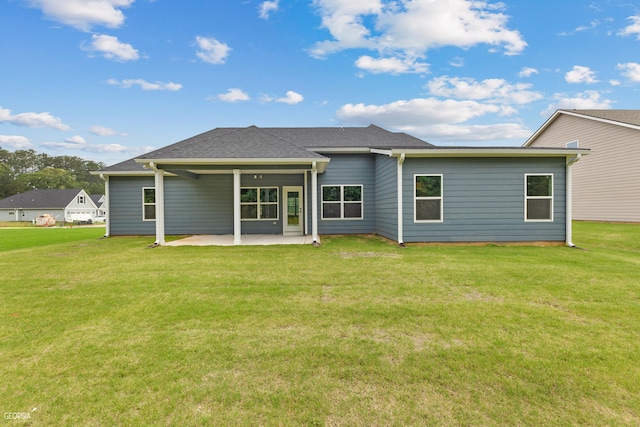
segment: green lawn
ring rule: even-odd
[[[221,247],[147,247],[154,238],[98,238],[102,233],[82,235],[76,229],[38,230],[46,244],[7,245],[29,230],[0,230],[0,413],[21,414],[33,425],[168,425],[311,425],[348,426],[391,425],[540,426],[545,425],[640,426],[640,225],[578,223],[574,226],[574,242],[581,248],[513,246],[410,246],[404,249],[374,238],[351,237],[323,238],[323,246]],[[47,232],[59,233],[61,243],[54,243]],[[73,231],[76,241],[62,241]],[[25,422],[5,421],[6,426]]]

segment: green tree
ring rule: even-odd
[[[68,189],[79,188],[79,185],[74,176],[71,172],[63,169],[50,167],[46,167],[39,171],[20,175],[17,180],[20,186],[28,190],[35,189]]]

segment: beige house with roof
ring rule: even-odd
[[[584,158],[573,167],[573,218],[579,220],[611,221],[618,222],[640,222],[640,110],[558,110],[523,144],[525,148],[547,147],[570,148],[587,148],[592,150],[592,154]]]

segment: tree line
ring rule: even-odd
[[[42,153],[38,153],[32,149],[11,152],[0,147],[0,199],[35,189],[83,189],[89,194],[104,194],[104,183],[99,176],[91,175],[91,171],[101,170],[105,167],[104,163],[85,160],[76,156],[52,156]]]

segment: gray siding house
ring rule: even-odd
[[[573,191],[573,213],[576,220],[587,220],[628,222],[640,222],[640,192],[637,187],[640,182],[640,110],[558,110],[525,142],[524,147],[528,148],[545,147],[584,147],[592,150],[594,154],[580,161],[574,168]]]
[[[37,189],[14,195],[0,200],[0,221],[22,221],[33,222],[37,216],[48,214],[60,222],[85,221],[96,218],[99,209],[89,195],[83,189],[52,189],[46,190]]]
[[[589,150],[573,148],[535,148],[505,147],[493,148],[437,147],[404,133],[394,133],[372,125],[361,128],[218,128],[98,171],[106,183],[107,235],[155,235],[157,245],[165,244],[165,235],[202,234],[228,234],[234,236],[234,243],[240,244],[244,234],[310,235],[316,243],[322,234],[376,234],[402,244],[412,242],[562,242],[571,245],[570,177],[573,163]]]

